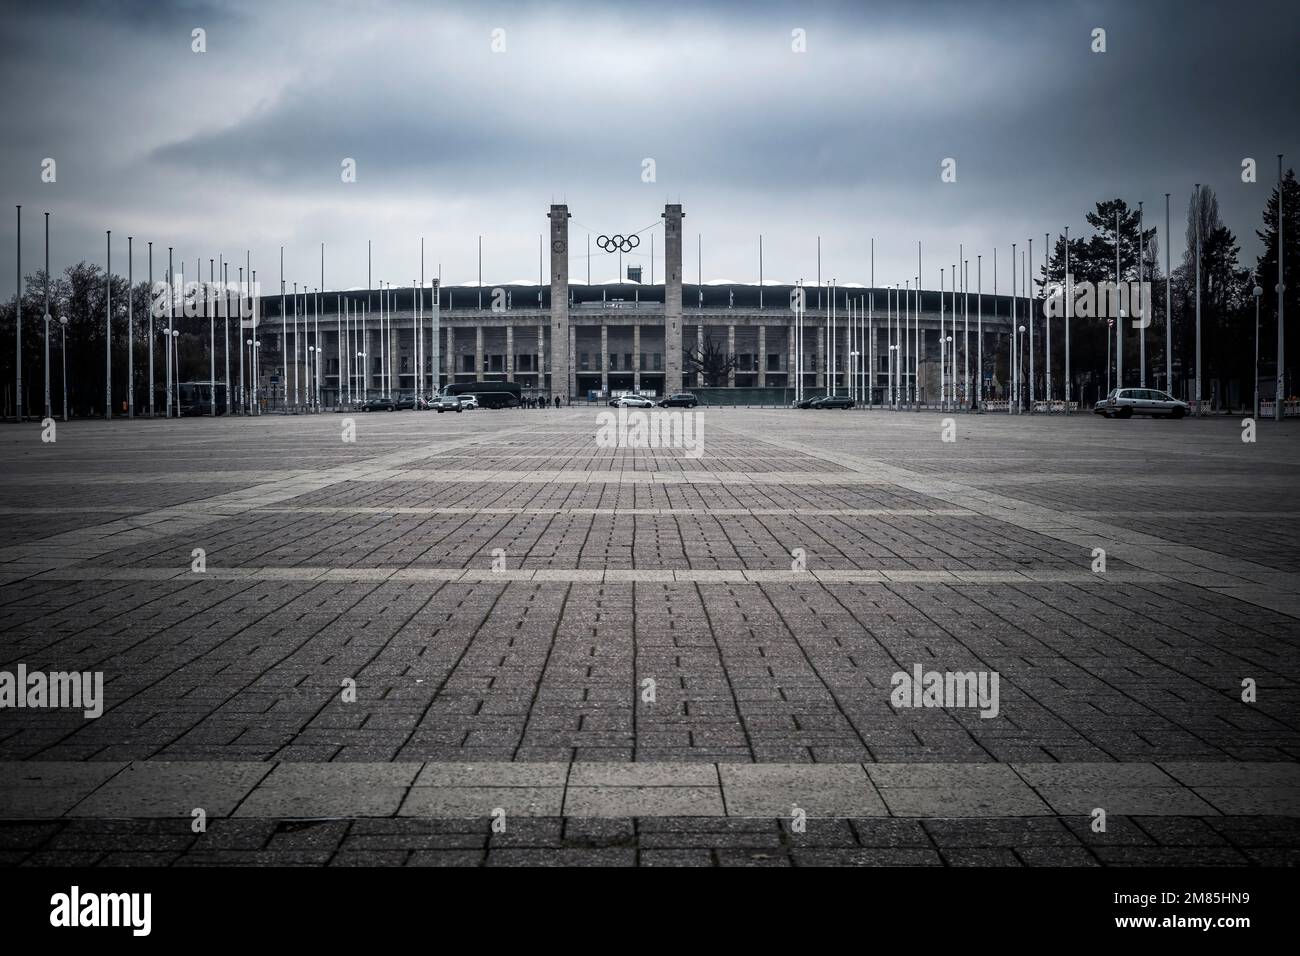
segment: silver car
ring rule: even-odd
[[[1109,418],[1130,418],[1136,415],[1181,419],[1190,411],[1190,405],[1161,390],[1145,388],[1112,389],[1106,398],[1095,406],[1094,412]]]

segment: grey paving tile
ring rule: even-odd
[[[835,817],[866,817],[886,815],[886,808],[862,767],[855,764],[794,766],[789,765],[741,764],[724,764],[719,767],[728,815],[790,818],[796,806],[810,816]]]
[[[719,788],[715,787],[621,785],[617,786],[571,786],[564,793],[564,813],[568,816],[590,817],[689,816],[722,816],[726,813]]]
[[[169,817],[191,819],[195,809],[202,809],[208,818],[230,816],[235,808],[272,769],[270,765],[262,763],[137,761],[132,763],[70,809],[68,817]]]
[[[438,817],[490,817],[499,809],[504,811],[507,819],[511,816],[561,816],[564,800],[564,789],[560,787],[497,786],[493,787],[458,786],[440,787],[414,787],[408,792],[399,812],[401,816]]]

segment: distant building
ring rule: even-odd
[[[663,212],[663,282],[639,283],[640,266],[628,269],[629,281],[585,284],[571,281],[567,205],[550,206],[550,284],[485,282],[439,287],[300,294],[296,311],[301,340],[295,340],[293,295],[284,296],[290,360],[282,359],[280,295],[263,296],[259,303],[260,389],[274,396],[284,387],[293,402],[295,341],[301,394],[307,392],[305,364],[319,332],[321,396],[326,405],[343,398],[386,393],[428,393],[453,382],[515,381],[529,394],[573,396],[628,390],[660,395],[705,385],[689,360],[708,340],[737,362],[720,385],[730,388],[791,388],[795,386],[794,285],[767,280],[762,285],[717,279],[699,285],[682,282],[682,206],[670,203]],[[859,370],[858,383],[871,382],[879,402],[889,382],[889,341],[900,342],[897,318],[888,319],[900,295],[893,290],[850,284],[834,288],[834,386],[841,392],[848,390],[850,364]],[[832,308],[832,289],[817,288],[815,278],[805,281],[803,385],[809,394],[827,390],[828,319]],[[983,294],[985,381],[1006,379],[1011,297]],[[953,329],[953,292],[944,290],[944,331],[956,340],[958,380],[964,382],[964,343],[968,341],[971,389],[977,386],[977,294],[957,292],[958,321]],[[938,400],[940,292],[926,291],[920,294],[922,351],[917,386],[924,400]],[[423,377],[417,382],[415,326],[423,330]],[[916,293],[904,298],[904,319],[915,321]],[[1022,322],[1031,300],[1017,298],[1017,319]],[[850,306],[853,310],[853,345],[848,344]]]

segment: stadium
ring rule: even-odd
[[[1001,396],[1008,374],[1013,313],[1021,322],[1035,304],[1029,299],[967,289],[916,292],[857,283],[713,280],[682,282],[682,205],[668,204],[663,211],[663,276],[658,280],[631,265],[617,282],[573,282],[567,205],[550,206],[549,283],[513,282],[339,291],[292,290],[259,298],[255,319],[246,322],[246,342],[255,323],[258,348],[246,350],[258,366],[258,402],[270,406],[338,406],[381,395],[428,395],[448,385],[479,381],[513,381],[530,397],[570,400],[633,392],[656,398],[686,389],[705,392],[712,403],[774,403],[788,400],[800,386],[806,395],[836,390],[872,404],[888,403],[897,390],[902,402],[939,403],[943,386],[951,401],[968,405],[979,396],[979,368],[984,368],[984,398]],[[617,240],[625,237],[598,237],[617,251]],[[940,334],[947,345],[941,370]],[[795,311],[802,290],[803,310]]]

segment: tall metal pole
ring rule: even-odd
[[[1070,350],[1070,321],[1072,308],[1071,279],[1069,272],[1069,234],[1067,225],[1064,230],[1065,248],[1065,335],[1064,392],[1067,415],[1070,411],[1070,405],[1072,393]]]
[[[133,237],[128,236],[128,366],[127,403],[128,420],[134,418],[134,374],[133,351],[133,299],[134,295],[133,278]],[[47,261],[48,259],[48,235],[47,237]]]
[[[248,377],[245,368],[245,346],[243,315],[243,299],[247,290],[244,287],[244,276],[242,267],[238,267],[238,290],[239,304],[237,314],[238,318],[237,325],[238,330],[237,341],[239,353],[239,380],[240,384],[239,397],[240,414],[252,414],[252,408]]]
[[[320,411],[320,386],[319,373],[321,369],[321,355],[322,349],[319,337],[319,312],[321,305],[321,297],[326,294],[325,285],[325,243],[321,242],[320,272],[320,290],[316,301],[317,319],[316,328],[317,336],[318,381],[317,386],[317,410]]]
[[[1030,326],[1030,412],[1034,411],[1034,402],[1035,396],[1034,385],[1034,296],[1030,292],[1030,269],[1034,267],[1034,239],[1030,239],[1030,249],[1024,274],[1024,312],[1026,312],[1026,325]]]
[[[51,320],[49,300],[49,283],[50,279],[49,264],[49,213],[45,212],[45,255],[44,308],[43,312],[44,328],[44,418],[52,418],[52,407],[50,389],[49,325]]]
[[[223,337],[223,354],[226,389],[226,414],[232,414],[234,395],[231,373],[229,350],[230,341],[229,337],[230,295],[228,276],[229,263],[223,261],[222,267]]]
[[[1259,393],[1259,332],[1260,302],[1263,289],[1258,285],[1253,288],[1253,294],[1255,301],[1255,332],[1253,397],[1252,402],[1252,416],[1255,420],[1259,419],[1260,410]]]
[[[1170,246],[1174,246],[1173,237],[1169,231],[1169,193],[1165,193],[1165,391],[1174,394],[1174,319],[1173,300],[1170,296]]]
[[[16,301],[18,313],[13,325],[16,332],[16,341],[13,366],[13,408],[14,416],[18,421],[22,421],[22,206],[16,206],[18,213],[18,243],[17,247],[18,261],[18,293]]]
[[[948,408],[948,382],[944,376],[948,373],[944,359],[944,267],[940,264],[939,271],[939,408]]]
[[[1278,305],[1277,338],[1277,360],[1274,416],[1276,421],[1281,421],[1283,417],[1283,407],[1286,396],[1285,381],[1284,295],[1285,289],[1284,250],[1284,229],[1285,207],[1284,203],[1283,154],[1278,154],[1278,281],[1277,285]]]
[[[155,368],[154,345],[155,332],[154,321],[154,294],[152,272],[152,242],[148,241],[148,246],[149,314],[149,337],[148,341],[149,371],[148,377],[149,381],[149,416],[152,420],[155,416]]]
[[[106,232],[106,364],[105,419],[109,420],[112,416],[111,375],[112,371],[111,354],[112,339],[111,316],[111,230]]]
[[[1016,243],[1012,243],[1011,278],[1011,309],[1012,331],[1012,359],[1010,363],[1013,374],[1013,380],[1014,413],[1018,414],[1020,410],[1020,386],[1017,317],[1016,277],[1015,261],[1016,255]]]
[[[984,383],[984,369],[982,355],[983,336],[982,331],[982,254],[977,254],[977,380],[976,392],[978,407],[982,409],[984,397],[983,387]]]
[[[962,342],[963,364],[963,380],[962,405],[964,409],[969,409],[971,394],[969,351],[969,303],[968,284],[969,262],[963,258],[962,288],[963,292],[963,337]]]
[[[1195,306],[1196,333],[1195,344],[1195,415],[1201,418],[1201,400],[1202,396],[1201,375],[1202,360],[1201,351],[1201,213],[1200,186],[1198,182],[1195,186],[1194,211],[1196,232],[1195,261],[1195,279],[1196,283]]]
[[[1116,330],[1116,388],[1124,388],[1123,363],[1124,331],[1125,319],[1124,310],[1120,310],[1115,326]],[[1121,281],[1120,213],[1117,206],[1115,217],[1115,279],[1116,299],[1118,300]]]
[[[1049,413],[1051,409],[1052,393],[1051,317],[1049,310],[1045,307],[1044,311],[1045,333],[1045,375],[1046,395]],[[1044,250],[1043,290],[1045,306],[1047,301],[1047,286],[1049,267],[1050,234],[1045,232]]]
[[[260,298],[255,270],[251,270],[251,256],[246,250],[246,265],[249,271],[250,294],[252,305],[252,327],[251,338],[253,342],[250,359],[251,410],[256,414],[260,414],[261,410],[258,401],[258,392],[260,373],[260,362],[257,349],[261,346],[258,337],[258,329],[260,321]]]
[[[204,309],[208,314],[210,330],[209,357],[210,361],[209,392],[209,407],[210,417],[216,417],[215,340],[215,316],[211,288],[215,281],[214,266],[214,260],[210,257],[209,284],[204,289],[203,297]]]
[[[1146,351],[1145,346],[1148,302],[1146,297],[1142,295],[1144,275],[1145,244],[1144,227],[1144,215],[1143,202],[1139,201],[1138,283],[1138,290],[1137,301],[1141,308],[1139,331],[1139,385],[1145,389],[1146,383]]]
[[[280,346],[281,368],[281,385],[285,398],[284,405],[288,405],[287,378],[288,345],[287,334],[287,322],[284,271],[283,261],[284,255],[284,247],[280,246],[280,281],[282,332]]]

